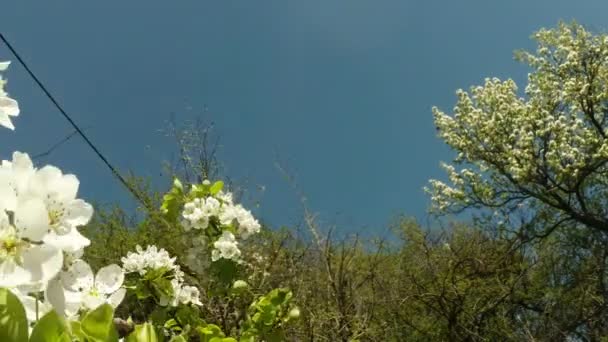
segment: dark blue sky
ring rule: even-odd
[[[4,2],[0,14],[0,28],[56,96],[102,150],[122,170],[130,169],[163,187],[165,180],[159,176],[161,161],[170,158],[173,145],[161,132],[171,112],[181,121],[193,119],[207,107],[223,140],[222,158],[231,176],[266,186],[258,215],[275,225],[288,225],[297,221],[301,209],[297,196],[274,166],[277,154],[294,171],[312,209],[344,231],[382,228],[397,212],[424,218],[429,201],[422,189],[430,178],[443,176],[438,162],[450,159],[451,153],[435,135],[430,109],[433,104],[448,110],[455,105],[455,89],[481,83],[486,76],[511,77],[521,84],[528,70],[512,60],[513,49],[534,48],[529,36],[540,27],[554,26],[560,20],[575,20],[599,31],[607,28],[608,1],[527,0],[493,1],[394,1],[390,0],[220,1],[185,0],[169,1],[136,0],[74,1],[57,0]],[[16,63],[8,70],[8,92],[21,102],[22,114],[15,122],[16,132],[0,131],[1,157],[8,158],[14,149],[37,154],[72,130]],[[119,201],[128,207],[132,200],[80,139],[73,139],[44,160],[80,176],[82,197],[91,201]],[[0,60],[13,59],[2,45]]]

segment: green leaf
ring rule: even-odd
[[[173,182],[173,188],[177,189],[183,192],[183,185],[180,180],[176,177]]]
[[[214,338],[216,341],[220,341],[216,339],[225,337],[225,334],[224,334],[219,326],[212,324],[207,324],[207,325],[196,328],[199,334],[201,342],[211,342]]]
[[[176,327],[180,327],[179,323],[174,319],[173,318],[168,320],[167,320],[164,325],[164,328],[167,329],[174,329]]]
[[[72,336],[76,338],[80,341],[84,341],[86,340],[86,336],[84,332],[82,330],[81,323],[77,321],[70,321],[69,323],[70,325]]]
[[[188,197],[189,199],[200,198],[204,198],[207,193],[206,188],[202,185],[197,185],[195,184],[194,186],[193,184]]]
[[[167,320],[167,316],[168,316],[166,308],[160,306],[156,306],[152,313],[148,316],[148,320],[152,323],[157,326],[162,326]]]
[[[198,326],[204,323],[199,315],[199,310],[191,306],[180,306],[177,311],[175,315],[176,319],[182,327],[189,326],[193,327]]]
[[[144,276],[143,279],[148,280],[154,280],[161,277],[170,270],[169,269],[168,267],[161,267],[156,269],[148,270]]]
[[[34,327],[29,342],[71,342],[70,330],[67,323],[64,318],[60,316],[53,310],[52,310],[41,318]]]
[[[178,216],[179,208],[182,201],[183,195],[183,186],[179,179],[175,178],[173,182],[173,185],[170,191],[166,193],[163,197],[163,201],[161,205],[161,210],[166,217],[172,221],[176,221]]]
[[[235,261],[222,258],[212,263],[210,271],[216,275],[219,279],[221,281],[226,284],[232,284],[236,276],[238,271],[236,262]]]
[[[91,340],[99,342],[105,342],[116,341],[118,340],[116,331],[113,322],[113,310],[112,306],[108,304],[105,304],[92,311],[88,312],[82,320],[81,323],[82,330]]]
[[[27,341],[28,333],[28,324],[24,308],[18,298],[8,290],[1,288],[0,291],[0,341],[13,342],[13,341],[18,342]]]
[[[173,290],[174,292],[173,286],[170,280],[165,278],[158,278],[151,282],[151,285],[154,289],[159,298],[165,296],[163,297],[171,298],[173,295]]]
[[[169,342],[187,342],[187,339],[181,335],[176,335],[178,336],[174,336]]]
[[[210,194],[212,195],[216,195],[220,191],[222,190],[224,185],[223,181],[217,181],[211,186],[210,190]]]
[[[149,323],[142,324],[136,325],[134,331],[125,338],[125,342],[157,342],[158,340],[155,329],[153,325]]]

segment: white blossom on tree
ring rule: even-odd
[[[448,114],[437,108],[432,108],[439,135],[457,154],[453,164],[443,164],[450,182],[432,180],[427,191],[431,194],[434,210],[458,212],[467,208],[498,208],[505,212],[518,210],[525,206],[537,214],[533,220],[543,217],[545,234],[563,223],[576,222],[598,230],[608,231],[608,141],[606,137],[608,121],[608,34],[594,35],[578,24],[560,24],[556,29],[541,29],[533,37],[539,43],[536,52],[518,52],[515,57],[531,67],[527,85],[521,93],[513,80],[486,79],[485,85],[457,91],[458,100],[452,114]]]

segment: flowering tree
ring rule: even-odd
[[[459,153],[452,164],[443,164],[451,184],[433,180],[427,191],[431,192],[434,209],[440,212],[458,212],[467,208],[489,209],[495,212],[496,224],[506,226],[517,218],[523,233],[544,236],[565,225],[586,227],[608,233],[608,139],[608,34],[593,35],[580,25],[561,23],[556,29],[541,29],[533,37],[539,43],[536,52],[518,52],[515,57],[532,68],[523,94],[518,93],[518,88],[513,80],[486,79],[484,86],[473,87],[470,91],[457,90],[458,100],[452,114],[447,114],[437,108],[432,108],[440,138]]]
[[[260,231],[261,226],[249,211],[239,204],[233,203],[232,194],[223,190],[223,183],[204,181],[200,184],[184,185],[176,178],[172,188],[164,197],[162,208],[162,222],[181,237],[189,247],[185,260],[178,260],[163,249],[155,246],[140,247],[123,257],[121,265],[113,264],[102,267],[95,273],[83,257],[83,251],[91,242],[77,230],[89,222],[93,214],[92,206],[77,197],[79,182],[76,176],[64,173],[54,166],[35,167],[27,153],[15,152],[10,161],[5,160],[0,163],[0,341],[118,341],[120,337],[127,341],[187,341],[191,339],[217,342],[244,341],[279,341],[283,339],[283,327],[299,315],[299,310],[291,304],[291,291],[279,287],[266,294],[252,293],[237,271],[243,262],[239,242]],[[216,278],[212,291],[203,295],[229,296],[250,302],[233,326],[222,328],[205,320],[198,284],[203,277]],[[5,81],[0,78],[0,125],[14,130],[10,117],[19,115],[19,105],[4,92]],[[128,317],[114,317],[122,306],[138,306],[137,317],[128,310]],[[0,71],[5,71],[9,63],[0,63]]]

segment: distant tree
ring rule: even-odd
[[[514,213],[525,211],[518,223],[530,233],[545,237],[558,227],[575,223],[603,232],[608,232],[608,34],[591,34],[582,25],[560,23],[556,29],[542,29],[533,35],[539,46],[535,53],[521,51],[516,53],[516,59],[532,67],[523,95],[518,93],[518,88],[513,80],[486,79],[484,86],[473,87],[470,91],[457,90],[458,101],[451,116],[433,107],[435,121],[440,137],[458,153],[453,163],[443,165],[448,174],[451,184],[432,179],[429,190],[436,210],[443,212],[457,212],[467,208],[481,208],[499,212],[497,223],[507,224]]]
[[[517,320],[529,338],[544,340],[574,340],[597,341],[608,332],[608,215],[608,34],[593,34],[577,23],[560,23],[555,29],[540,29],[533,37],[539,43],[536,52],[518,51],[515,58],[531,67],[526,87],[521,94],[513,80],[486,79],[485,85],[457,91],[458,101],[451,115],[433,107],[436,126],[440,137],[458,153],[452,164],[443,164],[449,178],[449,183],[433,179],[427,191],[432,195],[433,210],[438,213],[456,213],[471,209],[478,223],[488,228],[497,228],[503,237],[519,241],[531,265],[519,296],[512,298]]]

